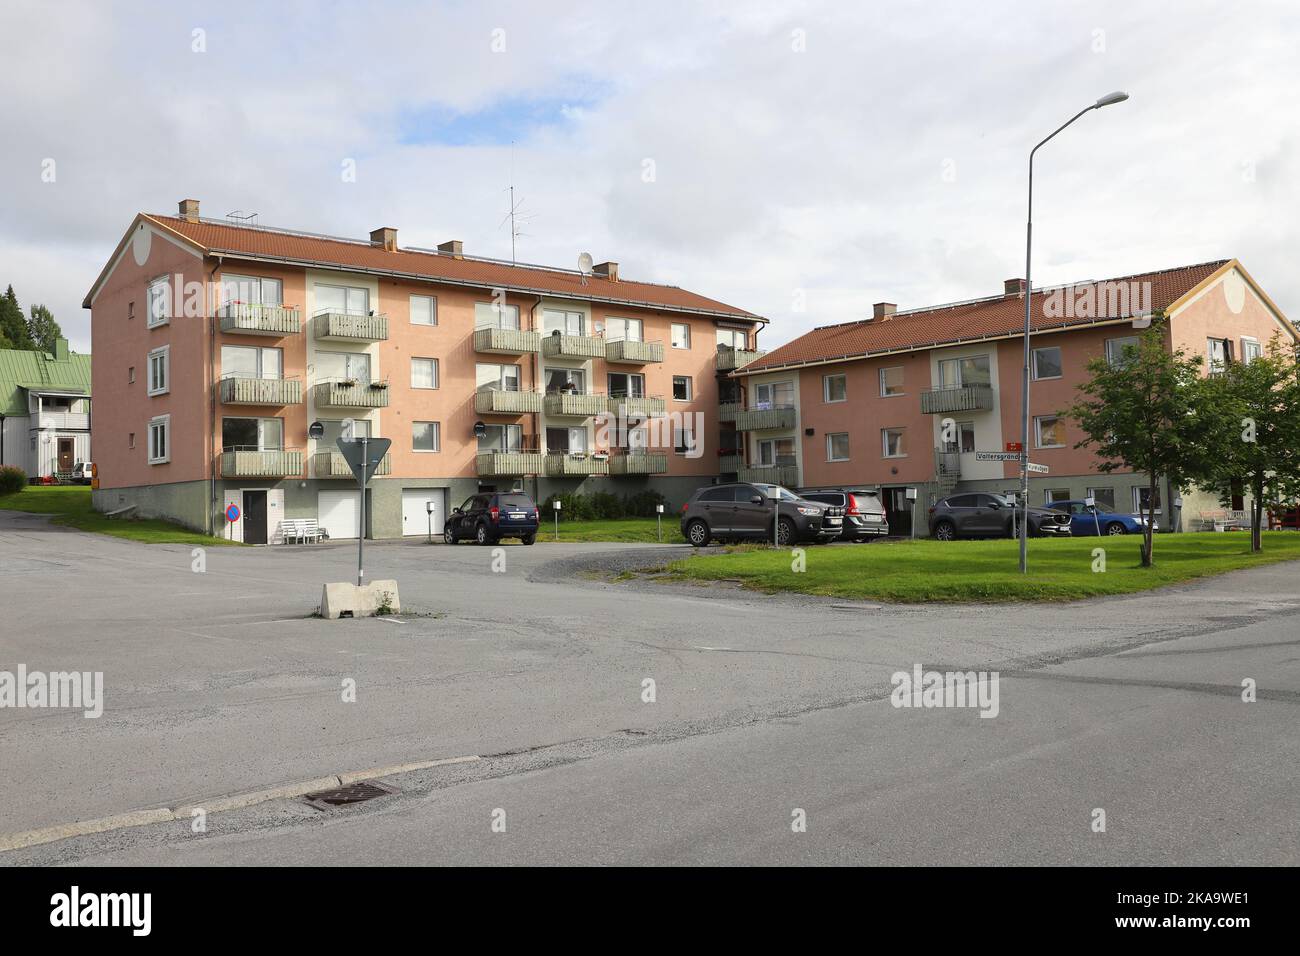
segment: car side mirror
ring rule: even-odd
[[[454,515],[463,514],[461,507],[454,507],[452,513]]]
[[[997,510],[1001,508],[1001,505],[997,502],[992,502],[987,506],[991,509]]]
[[[750,500],[752,504],[763,504],[764,500],[763,496],[759,495],[753,495]]]

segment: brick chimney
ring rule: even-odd
[[[602,277],[614,282],[618,281],[618,262],[603,262],[594,266],[593,271],[594,275]]]
[[[1020,297],[1024,296],[1025,286],[1025,280],[1021,278],[1004,279],[1004,295],[1009,296],[1014,295]]]
[[[895,303],[881,302],[873,304],[873,319],[884,321],[888,321],[895,313],[897,307]]]
[[[179,216],[190,222],[198,222],[200,217],[200,204],[198,200],[194,199],[184,199],[179,202]]]
[[[458,240],[449,240],[438,245],[438,251],[443,254],[451,256],[458,259],[463,258],[462,241]]]
[[[369,233],[370,242],[372,245],[381,247],[388,251],[397,251],[397,229],[392,227],[381,227],[373,230]]]

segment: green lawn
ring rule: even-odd
[[[598,519],[578,521],[561,521],[559,525],[559,541],[573,543],[608,542],[655,543],[659,540],[656,534],[656,520],[652,518],[629,518],[625,519]],[[676,515],[664,514],[663,519],[663,542],[684,544]],[[538,537],[538,542],[556,542],[554,518],[543,515]]]
[[[860,545],[805,548],[806,571],[793,572],[791,551],[742,547],[717,555],[695,555],[668,565],[664,580],[703,582],[725,580],[766,592],[785,591],[860,600],[899,602],[973,601],[977,602],[1056,601],[1135,592],[1238,569],[1300,558],[1300,532],[1265,532],[1262,555],[1250,555],[1248,533],[1233,532],[1160,535],[1155,539],[1155,568],[1140,568],[1139,536],[1074,538],[1066,540],[1032,539],[1029,543],[1029,575],[1018,572],[1018,542],[1010,540],[940,542],[929,540],[869,543]],[[1093,548],[1105,548],[1105,572],[1093,572]]]
[[[87,486],[36,486],[27,487],[18,493],[0,496],[0,510],[8,510],[55,515],[54,523],[89,532],[94,532],[146,543],[167,543],[198,544],[208,546],[233,544],[225,539],[209,537],[163,520],[135,520],[128,518],[109,519],[91,508],[91,489]]]

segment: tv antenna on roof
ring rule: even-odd
[[[511,258],[512,264],[516,262],[516,240],[528,234],[522,231],[521,224],[535,218],[531,215],[523,215],[523,198],[516,201],[513,181],[514,167],[514,144],[512,140],[511,147],[511,161],[510,184],[508,188],[509,202],[509,212],[499,225],[504,225],[508,219],[510,224],[511,240]]]
[[[578,256],[578,267],[581,274],[581,283],[584,285],[588,284],[588,277],[592,274],[593,270],[594,260],[590,253],[584,252]]]
[[[234,225],[249,226],[257,226],[258,213],[254,212],[249,213],[245,213],[241,210],[237,210],[226,213],[226,219]]]

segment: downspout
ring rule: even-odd
[[[6,416],[0,413],[0,467],[3,467],[4,463],[4,428],[6,420]]]
[[[208,463],[210,487],[210,503],[206,519],[206,534],[216,537],[215,518],[217,506],[217,485],[215,444],[217,405],[216,401],[215,354],[216,312],[215,294],[212,289],[213,278],[223,265],[223,256],[217,256],[217,263],[209,274],[207,297],[212,306],[209,317],[209,386],[208,390],[209,410]]]

